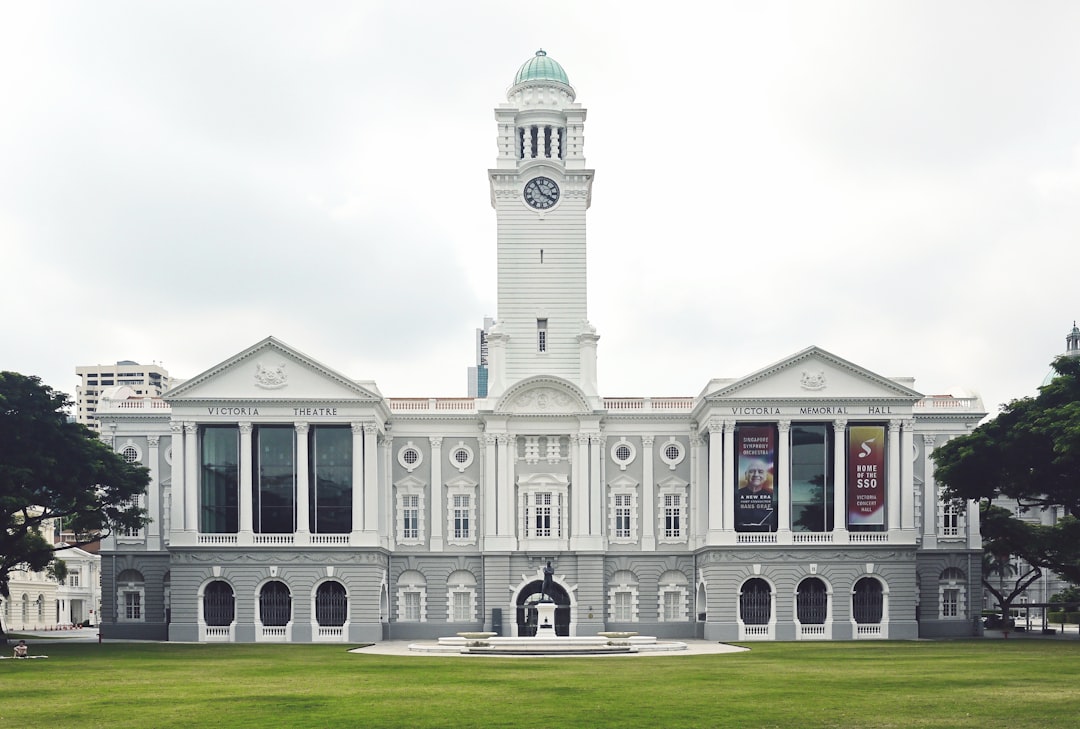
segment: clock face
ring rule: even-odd
[[[558,202],[560,195],[560,190],[556,182],[546,177],[535,177],[525,185],[523,193],[526,203],[535,209],[542,210],[550,208]]]

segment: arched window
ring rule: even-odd
[[[856,582],[853,590],[852,601],[852,615],[857,624],[877,624],[881,622],[883,614],[883,589],[881,584],[878,580],[871,577],[863,577]]]
[[[123,622],[143,622],[145,618],[145,587],[143,575],[137,570],[131,569],[125,569],[118,574],[116,580],[116,597],[118,621]]]
[[[458,570],[448,575],[447,584],[449,604],[448,608],[449,622],[473,622],[476,618],[476,579],[472,572],[465,570]]]
[[[963,571],[954,567],[944,569],[939,578],[939,619],[964,619],[967,613],[966,576]]]
[[[613,622],[638,622],[638,579],[632,571],[626,570],[619,570],[614,573],[609,581],[609,620]]]
[[[826,585],[820,578],[812,577],[804,579],[799,585],[796,596],[797,616],[799,623],[806,625],[820,625],[826,622],[828,611],[828,593]]]
[[[231,586],[225,581],[218,580],[208,584],[204,592],[203,601],[204,622],[208,626],[228,626],[233,623],[235,614],[234,594]]]
[[[291,619],[291,595],[289,589],[283,582],[275,580],[264,584],[259,595],[259,609],[260,621],[263,626],[286,626]]]
[[[348,609],[348,600],[345,588],[339,581],[328,581],[319,585],[316,592],[315,601],[316,620],[319,626],[330,627],[342,627],[346,621]]]
[[[662,622],[674,622],[688,620],[688,581],[684,573],[679,570],[668,570],[660,576],[658,585],[660,614],[658,619]]]
[[[418,570],[406,570],[398,577],[398,621],[421,622],[426,621],[426,578]]]
[[[771,606],[772,598],[770,585],[766,580],[759,578],[752,578],[743,584],[740,594],[740,618],[745,625],[767,625],[771,618]]]

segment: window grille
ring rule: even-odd
[[[828,607],[828,596],[826,586],[820,579],[812,578],[803,581],[799,586],[797,594],[797,616],[800,623],[804,625],[820,625],[826,622]]]
[[[744,584],[740,597],[740,616],[743,623],[747,625],[766,625],[770,622],[771,614],[771,588],[765,580],[755,577]]]
[[[286,626],[291,618],[291,596],[286,585],[278,580],[265,584],[260,593],[259,603],[260,615],[260,622],[265,626]]]
[[[877,580],[870,578],[862,578],[855,584],[852,601],[853,617],[858,624],[876,624],[881,622],[883,611],[883,592],[881,584]]]
[[[207,626],[230,626],[234,619],[234,596],[232,588],[228,583],[221,581],[216,581],[209,584],[206,589],[203,597],[204,621]]]
[[[344,626],[347,612],[347,596],[344,586],[337,582],[325,582],[319,586],[316,595],[316,620],[319,626]]]

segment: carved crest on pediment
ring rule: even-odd
[[[800,384],[803,389],[811,391],[817,391],[824,390],[827,384],[825,370],[806,371],[805,369],[801,374],[801,379]]]
[[[288,384],[288,375],[286,371],[286,362],[281,362],[276,365],[266,366],[261,363],[256,363],[256,371],[254,377],[255,385],[264,389],[278,389],[284,387]]]
[[[534,413],[566,413],[575,412],[581,408],[576,400],[567,393],[548,387],[538,387],[523,392],[514,397],[508,404],[507,408],[510,412],[521,413],[527,412]]]

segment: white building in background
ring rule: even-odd
[[[56,592],[58,625],[77,625],[83,623],[96,626],[100,609],[100,570],[101,556],[74,546],[58,551],[58,557],[64,561],[67,569],[67,577],[58,586]]]
[[[50,629],[58,625],[58,585],[56,580],[45,570],[35,572],[24,569],[14,569],[9,574],[9,598],[0,598],[0,614],[5,632]],[[56,535],[55,526],[53,520],[46,520],[41,525],[41,534],[50,543],[54,542]]]
[[[143,365],[127,359],[108,365],[78,366],[75,371],[81,382],[76,388],[76,422],[83,424],[100,431],[96,416],[100,395],[109,387],[127,386],[138,396],[157,397],[169,388],[170,382],[167,370],[157,364]]]
[[[194,641],[363,641],[431,637],[469,630],[530,634],[546,562],[553,563],[557,633],[586,635],[607,629],[716,640],[818,640],[970,635],[976,629],[981,560],[978,511],[945,508],[929,457],[935,447],[973,428],[985,414],[978,396],[921,395],[910,378],[887,378],[814,346],[741,377],[716,379],[684,397],[604,397],[597,379],[598,332],[587,320],[586,231],[594,174],[584,158],[585,111],[561,66],[541,51],[521,66],[496,117],[498,156],[488,175],[497,224],[498,313],[487,333],[487,396],[395,398],[270,336],[155,398],[117,390],[98,405],[103,438],[128,459],[148,466],[153,480],[144,504],[154,520],[142,531],[113,536],[102,545],[103,636]]]

